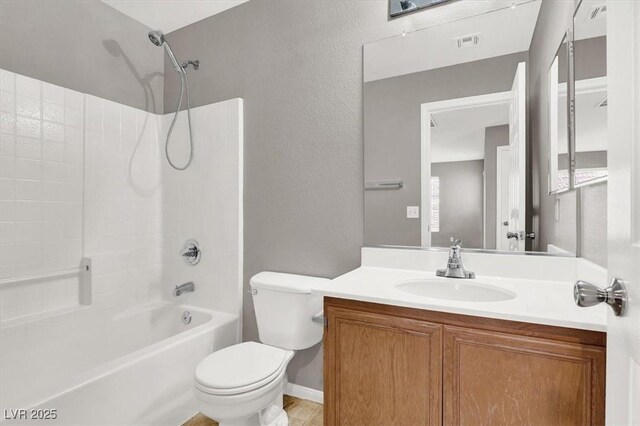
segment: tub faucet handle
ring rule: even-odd
[[[199,243],[195,240],[187,240],[180,253],[180,254],[185,262],[192,265],[196,265],[200,261],[202,252]]]

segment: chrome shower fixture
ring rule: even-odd
[[[190,113],[190,100],[187,76],[186,71],[190,64],[194,70],[198,70],[200,65],[199,60],[188,60],[182,63],[179,63],[166,40],[162,31],[156,30],[148,32],[148,37],[151,42],[158,47],[162,46],[172,63],[175,70],[179,75],[180,81],[180,96],[173,119],[168,131],[165,146],[165,155],[170,166],[179,171],[187,169],[193,160],[194,150],[194,146]],[[190,146],[190,152],[188,162],[182,167],[178,166],[173,163],[169,155],[168,146],[171,134],[172,134],[177,118],[182,105],[182,99],[186,91],[187,110]]]
[[[175,70],[180,73],[184,73],[185,69],[179,64],[168,43],[166,41],[163,33],[159,30],[155,30],[148,33],[149,40],[155,45],[164,47],[166,53],[170,59],[173,65]]]
[[[186,61],[181,63],[180,66],[185,70],[190,65],[192,66],[194,70],[198,70],[200,65],[199,60],[188,60]]]
[[[151,31],[147,34],[151,42],[157,46],[160,46],[165,42],[163,33],[158,30],[154,30],[156,31]]]

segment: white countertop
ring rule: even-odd
[[[458,282],[481,283],[492,285],[515,293],[516,297],[511,300],[487,302],[445,300],[411,294],[396,288],[396,284],[409,280],[424,279],[444,279],[435,276],[435,272],[381,267],[363,266],[311,290],[314,294],[331,297],[443,312],[564,327],[606,332],[607,307],[602,304],[588,308],[578,308],[573,301],[573,283],[569,281],[558,281],[525,279],[512,277],[506,278],[479,274],[476,279],[468,280],[447,279],[454,285]]]

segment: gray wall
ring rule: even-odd
[[[548,69],[566,29],[571,26],[573,14],[577,1],[563,1],[543,0],[537,24],[534,33],[529,53],[530,65],[529,69],[530,123],[530,158],[533,177],[533,206],[534,222],[538,224],[537,246],[542,251],[550,243],[571,251],[576,249],[576,210],[577,202],[576,191],[559,195],[548,195],[548,91]],[[582,230],[579,230],[582,240],[581,250],[584,258],[606,267],[606,226],[601,225],[606,222],[606,183],[581,189]],[[582,56],[576,58],[576,66],[580,73],[579,78],[587,78],[592,73],[602,75],[602,62]],[[555,219],[555,205],[559,201],[560,213],[559,221]],[[602,45],[602,38],[588,42]]]
[[[496,222],[497,208],[496,204],[497,200],[497,176],[497,147],[502,146],[509,145],[509,125],[490,127],[485,129],[484,171],[485,187],[485,249],[496,249]]]
[[[328,277],[334,277],[359,266],[363,233],[362,44],[397,34],[404,28],[422,27],[420,20],[432,19],[430,14],[416,14],[410,18],[388,22],[386,1],[333,2],[292,0],[253,0],[167,35],[178,56],[198,58],[201,62],[200,71],[190,73],[193,106],[197,106],[236,97],[244,98],[245,147],[244,236],[244,276],[247,289],[249,277],[263,270],[282,271]],[[322,352],[319,346],[296,354],[289,367],[289,380],[297,384],[322,389]],[[254,310],[250,295],[245,292],[244,311],[244,339],[258,340]],[[179,88],[177,79],[169,77],[168,61],[165,65],[165,111],[174,109]]]
[[[440,231],[432,233],[432,245],[438,247],[446,247],[451,245],[450,238],[460,238],[465,248],[483,248],[483,206],[484,200],[483,187],[484,179],[483,175],[484,167],[484,160],[473,160],[471,161],[464,161],[440,163],[432,163],[431,175],[440,177]]]
[[[365,83],[364,91],[364,128],[366,144],[365,149],[365,181],[400,179],[406,184],[403,189],[396,191],[365,191],[365,244],[370,245],[382,244],[405,245],[420,245],[420,220],[406,219],[406,206],[420,205],[420,105],[424,103],[511,90],[518,62],[527,62],[527,52],[514,54]]]
[[[98,0],[77,0],[55,1],[33,0],[0,0],[0,68],[152,112],[162,112],[164,52],[150,43],[147,37],[148,28]]]

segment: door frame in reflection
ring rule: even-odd
[[[482,95],[438,101],[421,104],[421,166],[420,170],[421,194],[421,240],[421,246],[426,247],[431,247],[431,232],[430,228],[431,196],[430,189],[431,167],[431,123],[432,115],[443,112],[469,108],[495,105],[500,104],[511,104],[513,100],[513,95],[512,91],[505,91]],[[483,234],[486,235],[485,232],[483,225]],[[485,213],[483,210],[483,217]]]
[[[509,244],[505,229],[508,229],[509,212],[508,203],[504,196],[506,191],[506,198],[508,198],[509,187],[508,176],[509,172],[510,150],[510,146],[498,146],[496,158],[496,204],[496,250],[501,251],[509,251]],[[507,182],[503,181],[506,172]]]

